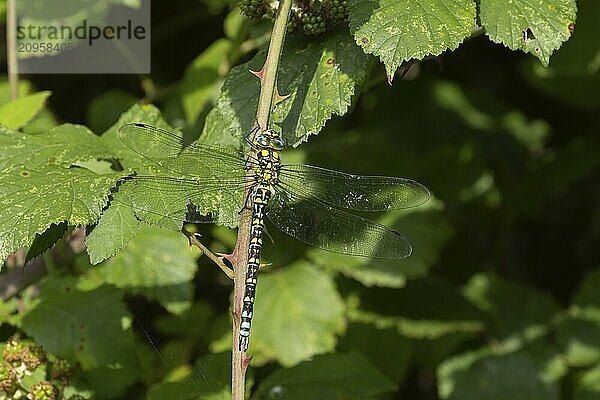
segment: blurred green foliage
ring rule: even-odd
[[[549,57],[570,35],[567,23],[575,19],[575,2],[543,0],[550,12],[544,20],[521,0],[509,14],[505,3],[494,1],[430,0],[431,10],[409,8],[405,17],[415,26],[393,33],[384,48],[376,44],[387,39],[377,23],[401,23],[390,10],[400,8],[408,1],[380,1],[350,1],[349,23],[319,38],[306,38],[298,33],[288,39],[279,78],[279,92],[291,96],[274,110],[273,119],[294,146],[282,154],[284,161],[308,163],[353,173],[407,176],[425,184],[435,196],[425,207],[377,216],[378,220],[404,233],[413,242],[414,254],[403,262],[361,259],[310,249],[269,226],[263,255],[270,266],[261,269],[250,351],[252,359],[248,389],[255,399],[536,399],[600,400],[600,122],[600,2],[579,0],[573,36]],[[241,148],[243,134],[253,124],[259,84],[247,70],[260,68],[269,36],[270,20],[247,21],[228,0],[153,1],[153,73],[147,77],[67,76],[28,76],[20,84],[21,99],[10,103],[7,82],[0,83],[0,183],[0,256],[6,263],[0,275],[0,341],[23,336],[73,364],[65,394],[104,399],[229,399],[230,299],[231,282],[204,257],[188,248],[185,235],[142,223],[115,202],[117,179],[145,163],[118,140],[117,128],[131,120],[180,129],[184,137]],[[204,244],[217,253],[232,250],[236,231],[224,227],[198,226]],[[4,296],[28,256],[36,257],[24,271],[43,269],[40,278],[17,295]],[[462,10],[445,31],[431,21],[443,21],[454,8]],[[29,380],[28,389],[46,379],[45,370]],[[535,36],[520,37],[522,28],[530,28]],[[475,16],[484,30],[471,30]],[[420,62],[411,59],[439,55]]]

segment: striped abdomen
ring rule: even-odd
[[[262,235],[264,227],[264,215],[266,206],[271,196],[271,192],[270,188],[259,185],[254,189],[252,207],[252,221],[250,235],[250,245],[248,251],[248,263],[246,269],[245,291],[241,316],[241,321],[239,343],[239,350],[247,351],[248,346],[255,294],[262,247]]]

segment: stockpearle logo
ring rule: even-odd
[[[150,73],[150,0],[54,0],[50,1],[32,0],[18,0],[17,5],[16,48],[19,73],[120,73]]]

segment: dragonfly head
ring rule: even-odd
[[[252,142],[252,145],[262,149],[271,149],[277,151],[282,151],[285,147],[285,142],[281,136],[280,133],[272,129],[270,129],[265,131],[257,133]]]

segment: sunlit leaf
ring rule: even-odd
[[[160,110],[156,107],[152,105],[144,105],[136,104],[120,116],[118,121],[102,134],[101,139],[102,143],[110,149],[119,159],[124,168],[138,167],[148,165],[148,161],[132,150],[123,143],[118,136],[118,131],[120,127],[128,123],[136,122],[140,122],[166,129],[170,129],[162,117]]]
[[[213,43],[202,53],[187,67],[181,87],[182,94],[181,99],[188,125],[194,124],[206,104],[218,89],[219,73],[219,69],[225,60],[228,52],[231,47],[231,42],[226,39],[221,39]]]
[[[43,107],[47,99],[52,93],[48,91],[44,91],[22,97],[0,106],[0,123],[11,129],[17,129],[23,126],[35,116]]]
[[[4,260],[10,253],[21,247],[30,245],[37,234],[41,234],[53,224],[58,224],[66,221],[71,227],[95,223],[100,216],[102,208],[106,205],[110,191],[122,175],[99,175],[82,168],[67,169],[57,166],[49,166],[40,169],[30,170],[20,167],[4,170],[0,176],[0,260]]]
[[[333,350],[337,342],[336,335],[342,332],[345,326],[343,303],[330,276],[307,263],[300,262],[270,273],[263,273],[259,278],[250,342],[250,353],[255,354],[258,360],[275,359],[284,365],[293,365],[314,355]]]
[[[429,0],[422,2],[407,0],[350,0],[349,8],[350,12],[349,19],[350,28],[358,45],[362,47],[365,53],[378,56],[385,65],[390,83],[397,69],[402,62],[412,59],[421,59],[429,55],[437,56],[446,50],[457,48],[461,42],[472,33],[475,22],[475,2],[471,0]]]
[[[290,95],[286,100],[278,104],[273,112],[273,123],[281,126],[285,138],[290,146],[295,146],[308,139],[308,136],[318,133],[333,115],[344,115],[347,111],[356,88],[365,80],[367,71],[367,58],[356,47],[347,33],[338,32],[319,42],[307,43],[301,40],[286,42],[278,73],[278,89],[281,95]],[[221,134],[216,134],[205,128],[204,135],[217,136],[226,136],[231,135],[240,138],[248,134],[255,124],[259,90],[259,80],[248,71],[259,71],[265,59],[265,53],[261,52],[249,62],[233,68],[224,82],[221,94],[217,102],[218,113],[211,112],[205,125],[211,129],[218,129]],[[224,125],[211,123],[211,118],[218,117],[227,123]]]
[[[118,201],[119,197],[118,193],[113,195],[113,201],[107,209],[103,211],[98,223],[87,237],[86,242],[87,250],[92,264],[97,264],[106,259],[114,255],[127,246],[137,233],[141,223],[135,216],[130,206],[124,201]]]
[[[573,317],[569,317],[561,321],[556,329],[556,337],[559,344],[563,350],[570,365],[575,366],[590,366],[600,361],[600,326],[597,322]]]
[[[499,0],[480,0],[480,20],[488,35],[492,41],[503,44],[513,50],[520,50],[537,56],[544,66],[548,66],[551,54],[556,50],[571,36],[569,25],[575,22],[577,7],[575,0],[537,0],[533,2],[528,0],[514,0],[510,2]]]
[[[52,225],[41,234],[37,234],[32,243],[30,247],[26,256],[26,262],[31,260],[35,258],[43,253],[47,250],[51,248],[55,243],[63,237],[66,232],[68,227],[65,221],[61,223]]]
[[[180,233],[154,227],[144,224],[133,241],[113,258],[102,265],[95,267],[90,272],[93,278],[123,289],[128,293],[139,294],[159,302],[169,310],[175,312],[180,312],[189,306],[193,293],[192,280],[196,270],[195,256],[191,249],[185,236]]]
[[[114,158],[114,154],[101,142],[100,138],[95,135],[84,126],[68,124],[63,124],[43,134],[33,135],[12,131],[0,126],[0,170],[12,166],[24,166],[28,168],[36,168],[59,165],[69,167],[79,161],[85,161],[95,159],[109,159]]]
[[[581,375],[577,381],[574,394],[573,399],[582,400],[598,400],[600,397],[600,364],[595,367],[587,371]]]

